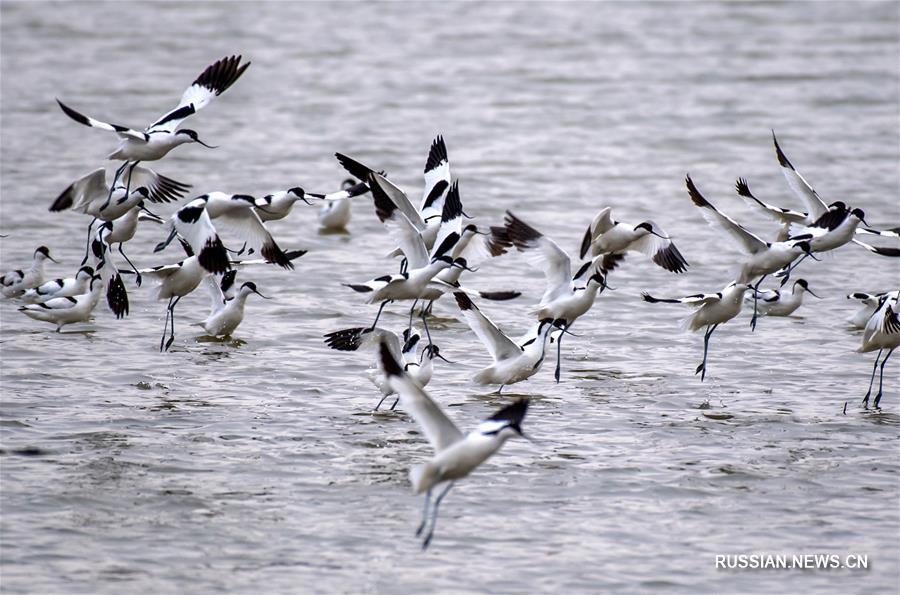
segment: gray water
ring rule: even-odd
[[[769,130],[775,129],[788,156],[827,202],[842,199],[864,209],[872,226],[900,222],[898,124],[898,3],[309,4],[287,3],[2,3],[2,16],[2,271],[26,265],[35,246],[45,242],[62,264],[47,267],[51,277],[72,275],[80,259],[86,217],[46,210],[68,182],[98,166],[116,143],[105,133],[77,126],[58,110],[54,98],[108,121],[143,126],[174,105],[182,89],[212,60],[238,52],[254,63],[238,83],[188,124],[219,150],[182,146],[154,168],[203,192],[218,190],[259,195],[296,185],[329,192],[345,177],[332,155],[339,150],[382,169],[417,197],[428,144],[443,133],[466,210],[482,224],[497,224],[509,208],[574,253],[590,217],[607,204],[626,222],[652,218],[673,236],[692,267],[686,275],[671,275],[639,255],[630,257],[564,345],[562,384],[554,384],[551,365],[499,397],[469,380],[490,359],[450,302],[435,305],[435,340],[455,366],[439,363],[429,389],[462,427],[470,427],[518,394],[533,399],[524,427],[536,442],[512,441],[446,498],[433,546],[423,554],[414,533],[422,502],[408,490],[407,470],[432,452],[412,420],[400,413],[371,413],[379,395],[364,375],[372,356],[329,351],[321,334],[371,322],[376,309],[342,286],[396,270],[383,256],[391,247],[366,197],[355,205],[350,235],[318,235],[314,208],[301,208],[270,227],[283,246],[309,249],[292,273],[267,266],[239,273],[275,300],[251,299],[236,341],[197,340],[208,302],[204,290],[181,300],[171,352],[158,353],[165,303],[154,301],[151,282],[130,289],[131,315],[117,321],[101,303],[93,322],[58,333],[1,302],[2,396],[0,587],[6,593],[243,592],[896,592],[900,583],[897,362],[888,363],[881,414],[860,409],[874,355],[855,353],[862,336],[843,322],[855,309],[844,294],[897,286],[898,264],[851,245],[799,269],[817,294],[790,319],[763,319],[752,335],[747,312],[715,332],[706,382],[694,376],[703,336],[679,331],[686,307],[644,304],[640,291],[677,295],[718,290],[734,278],[740,253],[730,239],[706,224],[683,190],[687,171],[711,201],[761,234],[773,236],[777,227],[744,205],[732,192],[735,177],[746,176],[758,197],[798,209],[774,158]],[[542,290],[542,276],[514,253],[486,264],[466,284],[489,289],[522,288],[525,295],[515,302],[480,304],[501,327],[520,334]],[[869,570],[716,570],[716,554],[867,554]],[[180,250],[151,253],[164,232],[146,226],[129,247],[139,267],[174,262]],[[402,329],[405,309],[394,304],[382,324]]]

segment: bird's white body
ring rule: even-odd
[[[861,346],[857,351],[862,353],[885,349],[894,349],[900,346],[900,321],[898,321],[898,301],[900,301],[900,290],[895,290],[886,294],[880,298],[880,304],[865,325]]]
[[[786,293],[779,290],[766,290],[758,292],[758,311],[760,315],[767,316],[789,316],[795,312],[801,305],[803,300],[804,294],[809,291],[805,283],[800,283],[799,281],[794,283],[791,293]],[[744,301],[752,301],[753,297],[749,295],[744,295]]]
[[[877,294],[870,294],[861,292],[857,292],[847,296],[848,299],[854,299],[862,303],[862,307],[849,318],[847,320],[851,325],[859,329],[864,329],[866,324],[879,306],[880,298],[886,294],[881,293]]]
[[[299,188],[291,188],[291,189],[280,191],[254,200],[255,211],[261,221],[265,222],[282,219],[288,216],[297,202],[306,200],[304,191]]]
[[[351,204],[352,198],[343,198],[325,202],[321,207],[318,214],[318,224],[322,229],[331,230],[345,229],[350,222],[352,213]]]
[[[95,279],[89,292],[73,296],[57,297],[41,303],[31,304],[24,306],[19,309],[22,313],[34,319],[55,324],[58,332],[65,325],[87,321],[100,299],[105,285],[100,279]]]
[[[40,303],[54,298],[75,296],[89,292],[89,285],[94,273],[93,268],[89,267],[82,267],[73,278],[57,279],[50,281],[28,290],[22,295],[22,300],[27,303]]]
[[[157,291],[156,300],[163,300],[187,295],[195,290],[208,272],[199,263],[198,257],[194,255],[174,264],[154,267],[140,270],[140,273],[156,278],[160,281]]]
[[[775,242],[768,245],[766,249],[750,254],[741,266],[738,281],[742,283],[748,283],[755,279],[775,272],[789,265],[804,254],[804,250],[797,245],[797,241],[789,240],[782,242]]]
[[[717,294],[704,295],[700,300],[686,303],[699,304],[700,308],[684,321],[684,328],[691,331],[696,331],[710,326],[724,323],[738,316],[742,308],[744,294],[750,287],[744,283],[732,283]]]
[[[809,234],[813,236],[809,241],[812,252],[824,252],[836,249],[852,241],[857,233],[857,229],[862,221],[855,213],[849,213],[842,223],[832,230],[824,229],[820,227],[791,226],[791,234],[795,236]]]
[[[517,341],[513,341],[505,334],[488,318],[483,314],[464,292],[456,292],[454,296],[467,323],[488,350],[493,359],[493,364],[479,371],[473,378],[474,383],[485,385],[491,384],[508,385],[525,380],[539,371],[544,361],[547,338],[553,327],[550,320],[542,320],[534,325],[531,330]]]
[[[414,493],[419,494],[442,482],[455,480],[465,477],[499,450],[510,436],[499,437],[492,435],[485,435],[479,429],[466,434],[463,438],[435,454],[432,459],[413,468],[410,473],[410,478]],[[403,406],[403,399],[401,395],[401,406]]]
[[[223,294],[219,291],[223,301],[210,314],[203,322],[199,323],[210,336],[230,336],[243,321],[245,304],[247,299],[254,291],[246,286],[242,286],[232,299],[225,301]],[[214,276],[208,275],[207,280],[214,285],[218,285]]]
[[[419,299],[425,294],[431,280],[441,271],[451,266],[452,261],[439,259],[423,267],[410,270],[406,273],[379,277],[362,284],[349,286],[357,291],[368,293],[365,302],[370,304],[394,300],[414,300]]]
[[[0,291],[4,297],[10,298],[22,296],[28,290],[39,286],[44,283],[45,278],[44,265],[46,260],[51,258],[48,251],[39,249],[35,251],[32,262],[29,268],[24,270],[15,270],[5,273],[0,279]]]
[[[591,309],[600,290],[606,286],[598,278],[592,275],[588,280],[586,286],[582,288],[573,288],[570,292],[559,295],[547,303],[542,302],[534,312],[539,319],[551,318],[555,320],[565,321],[566,328],[570,327],[575,320]]]
[[[113,160],[138,161],[153,161],[162,159],[173,149],[183,144],[194,142],[190,137],[173,131],[159,131],[147,135],[146,140],[128,136],[121,138],[117,148],[106,159]]]
[[[624,223],[613,220],[610,207],[605,207],[595,217],[588,229],[583,240],[580,257],[584,259],[589,247],[593,257],[608,254],[622,255],[630,251],[640,252],[648,256],[658,265],[672,272],[680,273],[686,271],[687,263],[666,233],[657,225],[651,221],[646,221],[636,225]]]
[[[527,411],[529,400],[523,399],[506,406],[484,421],[472,432],[464,435],[435,401],[414,381],[403,370],[386,345],[382,344],[380,348],[381,363],[385,376],[393,389],[399,394],[401,406],[414,418],[435,451],[434,456],[425,463],[414,466],[410,471],[410,481],[415,494],[427,491],[425,514],[416,535],[420,535],[426,524],[432,488],[446,482],[450,482],[435,500],[431,518],[431,528],[424,539],[423,547],[427,547],[434,533],[438,507],[455,480],[465,477],[495,453],[512,436],[522,436],[521,423]]]

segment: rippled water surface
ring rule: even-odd
[[[734,178],[746,176],[758,197],[798,209],[773,158],[771,128],[792,160],[827,202],[842,199],[864,209],[870,225],[898,225],[898,149],[898,7],[897,3],[311,4],[289,3],[2,3],[2,271],[24,265],[41,242],[62,262],[47,268],[52,277],[72,275],[81,257],[85,216],[46,210],[67,183],[99,165],[115,143],[107,134],[78,126],[58,111],[55,96],[97,117],[139,126],[168,109],[205,64],[237,52],[254,63],[237,84],[189,123],[217,150],[181,146],[155,168],[202,191],[221,190],[259,195],[296,185],[318,192],[334,189],[344,176],[332,155],[339,150],[385,170],[416,195],[428,143],[443,133],[466,210],[481,223],[497,224],[509,208],[574,252],[590,218],[605,204],[626,222],[653,218],[676,239],[692,268],[678,277],[631,256],[564,345],[563,382],[554,384],[551,365],[499,398],[469,379],[490,360],[450,302],[435,305],[434,338],[454,366],[439,362],[429,391],[467,428],[519,393],[533,398],[525,427],[536,442],[514,441],[449,494],[432,548],[423,554],[414,535],[422,501],[410,494],[406,472],[431,450],[405,414],[372,414],[378,394],[363,374],[372,357],[328,351],[321,334],[370,322],[376,311],[341,285],[394,271],[389,245],[367,197],[357,202],[348,235],[318,235],[314,208],[301,209],[269,227],[284,246],[309,249],[293,273],[266,267],[240,273],[276,299],[251,299],[235,341],[214,343],[188,324],[206,316],[205,291],[181,300],[172,351],[157,353],[165,305],[153,299],[152,284],[130,289],[131,315],[119,321],[101,304],[94,322],[58,334],[2,303],[1,587],[7,593],[240,592],[853,592],[898,592],[900,554],[897,362],[888,363],[881,414],[859,409],[874,355],[855,353],[861,337],[843,322],[854,310],[845,293],[897,286],[898,264],[851,246],[800,269],[822,301],[811,299],[790,319],[764,319],[751,335],[746,313],[714,334],[706,383],[694,376],[703,337],[678,330],[686,308],[640,302],[640,291],[677,295],[717,290],[733,279],[739,254],[730,239],[707,226],[683,190],[687,171],[713,203],[769,237],[777,228],[734,197]],[[517,253],[485,264],[467,283],[476,288],[524,290],[519,301],[481,305],[504,328],[521,333],[542,290],[542,277]],[[868,571],[716,570],[715,554],[868,554]],[[179,250],[151,253],[164,232],[147,226],[129,246],[140,267],[176,261]],[[401,329],[405,310],[395,304],[382,322]]]

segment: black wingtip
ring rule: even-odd
[[[502,408],[487,419],[494,421],[507,421],[512,425],[518,426],[523,420],[526,414],[530,402],[528,398],[522,398]]]
[[[371,191],[376,212],[379,220],[383,222],[392,217],[397,208],[396,204],[394,203],[380,185],[374,172],[369,172],[365,178],[367,182],[368,186]]]
[[[794,170],[794,168],[781,149],[777,140],[774,130],[772,130],[772,136],[774,145],[776,152],[777,158],[781,166]]]
[[[448,161],[447,150],[443,139],[441,135],[438,135],[433,141],[430,148],[428,158],[424,170],[424,174],[436,168],[444,161]]]
[[[120,275],[116,274],[109,283],[106,296],[108,306],[118,320],[128,315],[129,311],[129,303],[127,291]]]
[[[72,190],[72,186],[70,185],[56,198],[49,208],[49,212],[59,212],[68,209],[73,205]]]
[[[340,351],[356,351],[360,347],[362,335],[367,329],[360,327],[354,327],[340,330],[325,334],[325,343],[332,349]]]
[[[224,273],[231,268],[227,252],[219,237],[215,236],[214,238],[208,240],[206,244],[201,250],[198,256],[199,264],[206,270],[211,273],[216,274]]]
[[[269,241],[262,246],[261,253],[263,257],[267,262],[276,264],[284,269],[293,270],[294,266],[288,257],[274,241]]]
[[[488,245],[492,257],[496,257],[505,254],[508,248],[512,247],[512,242],[505,227],[491,226],[490,231],[491,237]]]
[[[711,205],[702,195],[696,187],[690,175],[686,174],[685,181],[688,192],[691,199],[694,204],[699,207],[710,207]]]
[[[641,296],[643,300],[649,303],[659,303],[661,300],[658,299],[645,292],[641,292]]]
[[[65,114],[75,121],[86,126],[90,126],[89,119],[85,116],[74,110],[66,105],[57,98],[56,100],[58,104]]]
[[[365,180],[368,178],[369,174],[375,172],[371,168],[343,154],[335,152],[335,157],[343,168],[351,175],[360,180]]]
[[[592,231],[591,226],[588,226],[584,236],[580,247],[579,258],[584,259],[586,255],[590,249],[593,241],[593,235]]]
[[[523,293],[513,290],[507,290],[505,291],[480,291],[479,294],[483,299],[494,301],[508,301],[520,297]]]
[[[447,222],[459,217],[463,214],[463,208],[460,197],[458,185],[458,181],[454,181],[447,194],[443,207],[441,219],[442,223]]]
[[[475,307],[468,295],[463,292],[454,292],[453,294],[460,309],[463,311],[471,309],[475,309]]]
[[[380,358],[384,372],[386,377],[397,376],[401,376],[403,373],[403,369],[395,359],[391,353],[386,343],[382,341],[379,346],[380,354]]]
[[[543,237],[541,233],[517,217],[510,211],[506,211],[505,220],[505,225],[509,239],[517,249],[522,250],[529,248],[532,243]]]
[[[751,192],[748,185],[747,181],[743,178],[738,178],[735,185],[736,192],[741,196],[747,197],[753,199],[755,198]]]
[[[213,91],[216,95],[220,95],[239,79],[240,77],[249,66],[250,62],[240,65],[242,55],[234,55],[220,59],[209,66],[194,80],[193,85],[203,86]]]

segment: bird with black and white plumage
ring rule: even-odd
[[[557,243],[507,210],[505,221],[506,234],[512,243],[526,258],[531,265],[543,271],[546,281],[545,290],[537,307],[532,311],[540,320],[549,319],[563,332],[568,331],[578,318],[590,310],[600,292],[606,288],[606,267],[612,268],[621,255],[614,253],[602,254],[585,264],[573,276],[570,256]],[[559,383],[561,371],[561,347],[562,333],[557,338],[557,363],[554,375]],[[579,281],[586,275],[584,285]]]
[[[260,219],[255,209],[255,198],[249,195],[237,194],[229,194],[222,192],[210,192],[194,200],[203,200],[210,219],[234,231],[249,248],[260,252],[264,259],[285,269],[294,269],[293,265]]]
[[[162,251],[174,239],[179,236],[190,246],[191,254],[197,254],[198,264],[209,273],[221,274],[230,269],[228,253],[211,220],[207,208],[207,200],[205,195],[192,200],[183,206],[170,217],[171,231],[167,239],[156,246],[155,252]]]
[[[509,438],[525,436],[521,426],[528,410],[529,399],[521,399],[505,406],[483,421],[471,432],[464,434],[443,411],[439,404],[435,401],[406,373],[387,345],[382,343],[380,347],[380,364],[387,382],[399,396],[401,407],[413,417],[435,452],[434,456],[427,462],[413,466],[409,475],[414,494],[426,493],[425,503],[422,520],[416,532],[417,537],[424,533],[422,548],[427,548],[433,539],[439,506],[456,481],[467,476],[497,452]],[[436,497],[432,500],[432,491],[441,486],[445,486]]]
[[[161,175],[149,168],[137,167],[132,171],[134,189],[126,193],[125,186],[119,183],[112,187],[106,183],[106,168],[99,168],[83,176],[68,186],[54,201],[48,210],[55,212],[72,209],[106,221],[111,221],[122,216],[145,199],[155,203],[165,203],[180,200],[191,186]]]
[[[504,386],[528,379],[539,371],[544,361],[548,336],[554,327],[553,319],[545,318],[532,325],[528,332],[515,341],[497,327],[495,323],[480,310],[465,292],[455,292],[454,296],[463,318],[491,355],[494,363],[475,374],[473,382],[483,385],[500,385],[497,391],[498,395]]]
[[[452,246],[451,258],[459,265],[445,269],[436,275],[421,299],[428,303],[423,312],[429,313],[434,302],[446,293],[456,291],[472,291],[461,287],[460,279],[464,271],[476,271],[478,266],[488,259],[503,255],[511,245],[504,227],[492,227],[484,231],[474,224],[463,225],[464,213],[459,191],[458,182],[454,181],[445,199],[434,250],[439,250],[444,246]],[[515,290],[475,291],[482,298],[497,301],[509,300],[520,296],[521,292]]]
[[[66,325],[79,323],[89,320],[103,293],[104,283],[100,275],[93,275],[87,291],[76,295],[56,297],[39,303],[30,304],[20,307],[19,311],[33,319],[54,324],[58,333]]]
[[[34,251],[31,265],[26,269],[16,269],[6,272],[0,279],[0,293],[7,298],[15,298],[20,297],[28,290],[43,284],[45,277],[44,267],[47,259],[59,263],[50,254],[49,249],[45,246],[40,246]]]
[[[68,278],[58,278],[44,283],[28,290],[20,297],[24,303],[40,303],[58,297],[67,297],[79,295],[88,291],[90,282],[95,273],[92,266],[82,266],[76,273],[74,277]]]
[[[811,236],[798,236],[781,242],[767,242],[718,210],[700,193],[688,174],[685,179],[688,193],[694,205],[699,208],[702,215],[711,226],[717,227],[728,233],[747,256],[742,262],[739,275],[737,279],[737,284],[746,284],[758,279],[754,287],[754,311],[751,321],[751,329],[755,330],[758,314],[758,299],[756,299],[756,292],[762,282],[768,275],[788,266],[802,256],[812,254],[810,243]]]
[[[450,175],[449,163],[446,147],[442,137],[438,136],[432,142],[424,170],[424,179],[423,196],[419,208],[415,207],[406,193],[387,178],[383,171],[379,172],[341,153],[336,153],[335,156],[348,173],[361,180],[365,180],[370,189],[369,176],[375,174],[379,176],[378,180],[382,190],[422,236],[427,250],[433,250],[440,226],[444,203],[452,181]],[[391,255],[399,255],[403,248],[398,248]]]
[[[377,215],[384,225],[387,232],[398,245],[405,257],[407,264],[406,271],[393,275],[385,275],[360,284],[344,284],[357,292],[368,294],[366,303],[380,303],[379,311],[371,327],[375,327],[383,309],[387,303],[397,300],[413,300],[408,325],[411,329],[413,313],[418,302],[429,288],[430,283],[435,276],[443,270],[451,266],[465,266],[456,262],[446,253],[451,252],[456,240],[450,237],[429,254],[422,234],[384,190],[385,179],[377,173],[369,173],[367,183],[372,192]],[[426,317],[423,312],[422,320],[427,334],[431,336],[427,326]]]
[[[886,292],[867,293],[865,292],[854,292],[847,295],[847,299],[859,301],[862,305],[847,321],[850,325],[858,329],[864,329],[867,323],[878,307],[880,303],[880,299],[888,293]]]
[[[758,315],[763,316],[772,316],[781,317],[790,316],[800,307],[805,293],[809,293],[815,297],[822,299],[810,289],[808,283],[805,279],[799,279],[794,282],[790,293],[775,289],[770,289],[758,291]],[[744,295],[745,301],[752,301],[753,296]]]
[[[164,219],[145,209],[142,200],[122,216],[107,223],[95,218],[89,227],[93,236],[97,223],[104,225],[111,231],[104,235],[103,240],[110,248],[115,244],[118,251],[128,264],[135,275],[136,286],[140,286],[142,282],[141,276],[137,271],[136,267],[124,250],[124,244],[134,238],[140,221],[150,221],[161,225],[167,223]]]
[[[161,159],[177,146],[188,143],[197,143],[209,148],[214,148],[200,140],[195,130],[178,128],[184,120],[204,107],[238,80],[251,63],[240,64],[242,57],[238,55],[222,58],[205,69],[184,92],[177,106],[159,118],[142,131],[125,126],[107,123],[81,114],[57,99],[57,103],[66,115],[81,124],[115,133],[120,139],[117,149],[107,157],[111,160],[125,161],[117,170],[113,182],[113,189],[127,167],[129,170],[125,185],[127,196],[130,192],[133,171],[140,161],[152,161]]]
[[[766,203],[760,200],[751,192],[748,182],[743,178],[739,178],[735,185],[736,191],[739,196],[743,197],[748,204],[757,208],[782,225],[781,226],[775,241],[786,241],[790,235],[790,228],[792,223],[812,223],[807,213],[780,207]]]
[[[713,294],[696,294],[679,298],[656,298],[645,292],[641,294],[644,301],[651,303],[671,303],[686,304],[698,308],[693,314],[685,319],[682,324],[686,330],[695,331],[705,328],[703,359],[696,369],[695,374],[700,373],[703,382],[707,368],[707,360],[709,341],[711,336],[718,326],[736,317],[742,309],[744,293],[752,287],[746,283],[734,281],[718,292]]]
[[[170,264],[157,266],[139,270],[141,274],[158,280],[159,284],[155,296],[157,300],[168,300],[164,330],[160,343],[160,351],[165,351],[169,349],[174,341],[175,336],[174,325],[174,310],[181,298],[193,292],[210,272],[201,262],[199,256],[194,253],[190,243],[179,237],[179,242],[187,255],[186,259]]]
[[[450,363],[440,353],[439,347],[433,344],[425,345],[421,357],[418,350],[422,342],[421,337],[415,327],[404,329],[400,335],[381,327],[371,328],[355,327],[332,332],[325,335],[325,343],[334,350],[345,351],[373,350],[376,357],[372,367],[367,372],[368,379],[382,392],[382,397],[374,408],[376,412],[387,397],[397,394],[386,381],[378,363],[378,349],[381,344],[386,344],[397,361],[402,363],[405,372],[422,388],[428,385],[433,375],[434,365],[432,360],[439,358]],[[390,410],[395,408],[397,404],[396,399]]]
[[[244,282],[235,290],[235,271],[231,270],[224,275],[222,279],[210,274],[205,277],[205,281],[210,297],[210,312],[205,320],[194,324],[203,328],[208,335],[215,337],[229,337],[243,321],[246,301],[251,294],[255,294],[265,299],[270,299],[258,291],[256,284],[251,281]]]
[[[878,307],[867,322],[863,332],[862,345],[857,351],[863,353],[879,350],[873,366],[872,374],[867,392],[863,400],[863,406],[867,408],[873,386],[875,373],[880,361],[879,387],[874,399],[873,406],[878,409],[883,393],[883,373],[885,364],[893,352],[900,344],[900,315],[898,315],[898,305],[900,305],[900,290],[895,290],[880,297]],[[883,351],[887,349],[887,354],[881,359]]]
[[[120,272],[114,262],[111,251],[111,245],[107,239],[113,234],[113,222],[105,221],[99,224],[93,234],[89,245],[87,258],[93,258],[93,265],[96,273],[100,275],[106,288],[106,301],[110,310],[118,319],[126,317],[129,313],[130,307],[129,297]],[[134,274],[140,274],[136,270]]]
[[[359,182],[349,177],[342,182],[340,191],[319,196],[323,201],[317,216],[319,228],[324,231],[345,231],[350,221],[352,212],[352,198],[366,194],[369,190],[368,185],[363,182]]]
[[[689,265],[666,232],[655,223],[648,220],[635,225],[619,222],[612,218],[611,207],[604,207],[595,217],[585,233],[580,250],[580,258],[584,259],[588,252],[595,258],[601,255],[612,254],[624,256],[629,251],[640,252],[651,258],[654,263],[666,270],[676,273],[684,273]]]

